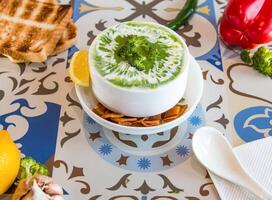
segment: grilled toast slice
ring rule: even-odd
[[[66,27],[66,26],[70,20],[72,13],[72,8],[68,5],[61,5],[45,3],[32,0],[0,0],[0,53],[9,57],[11,60],[19,62],[42,62],[46,60],[48,55],[52,54]]]
[[[69,21],[63,34],[61,38],[58,42],[54,51],[52,55],[54,55],[58,53],[62,52],[68,49],[69,48],[75,43],[77,34],[77,28],[73,22],[71,21]]]
[[[75,42],[77,34],[77,28],[72,20],[70,20],[67,25],[65,30],[61,38],[58,42],[56,47],[53,53],[53,55],[54,55],[61,52],[66,50],[72,46]],[[38,0],[38,1],[46,3],[57,4],[58,4],[57,0]]]

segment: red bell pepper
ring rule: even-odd
[[[221,20],[219,29],[221,37],[226,44],[233,45],[237,45],[245,49],[250,49],[254,48],[260,44],[268,43],[268,42],[272,41],[272,0],[230,0],[224,12],[223,16]]]

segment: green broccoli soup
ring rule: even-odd
[[[125,22],[110,28],[98,37],[94,45],[91,55],[93,57],[95,69],[108,81],[117,86],[128,88],[134,87],[141,88],[155,88],[174,79],[182,72],[184,61],[185,50],[183,44],[178,37],[165,28],[151,23],[139,22]]]

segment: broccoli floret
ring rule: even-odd
[[[21,160],[19,172],[17,178],[20,180],[27,178],[29,178],[36,174],[44,175],[48,176],[49,174],[49,172],[45,165],[41,164],[36,161],[31,157],[26,157],[22,159]]]
[[[271,76],[272,76],[272,50],[268,49],[268,48],[264,46],[259,48],[258,49],[251,57],[251,53],[249,50],[245,50],[241,52],[240,56],[242,61],[243,61],[248,64],[252,64],[253,67],[259,72],[264,75]]]
[[[241,60],[246,63],[249,64],[251,64],[252,63],[251,54],[249,50],[243,50],[240,55]]]
[[[272,76],[272,51],[266,47],[260,47],[254,54],[252,58],[253,66],[256,70],[263,74],[268,76]]]

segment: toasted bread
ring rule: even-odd
[[[54,55],[58,53],[62,52],[68,49],[69,48],[75,43],[77,34],[77,28],[73,22],[71,21],[69,22],[68,22],[67,26],[61,38],[58,42],[54,51],[52,55]]]
[[[72,13],[72,8],[68,5],[61,5],[45,3],[32,0],[0,0],[0,53],[9,57],[11,60],[19,62],[42,62],[46,60],[48,56],[52,54],[57,44],[62,36],[67,24],[70,20]]]
[[[74,44],[76,39],[77,33],[77,28],[73,22],[74,21],[70,20],[66,27],[66,28],[61,38],[58,42],[56,47],[53,53],[53,55],[54,55],[61,52],[66,50]],[[46,3],[57,4],[58,4],[57,0],[38,0],[38,1]]]

